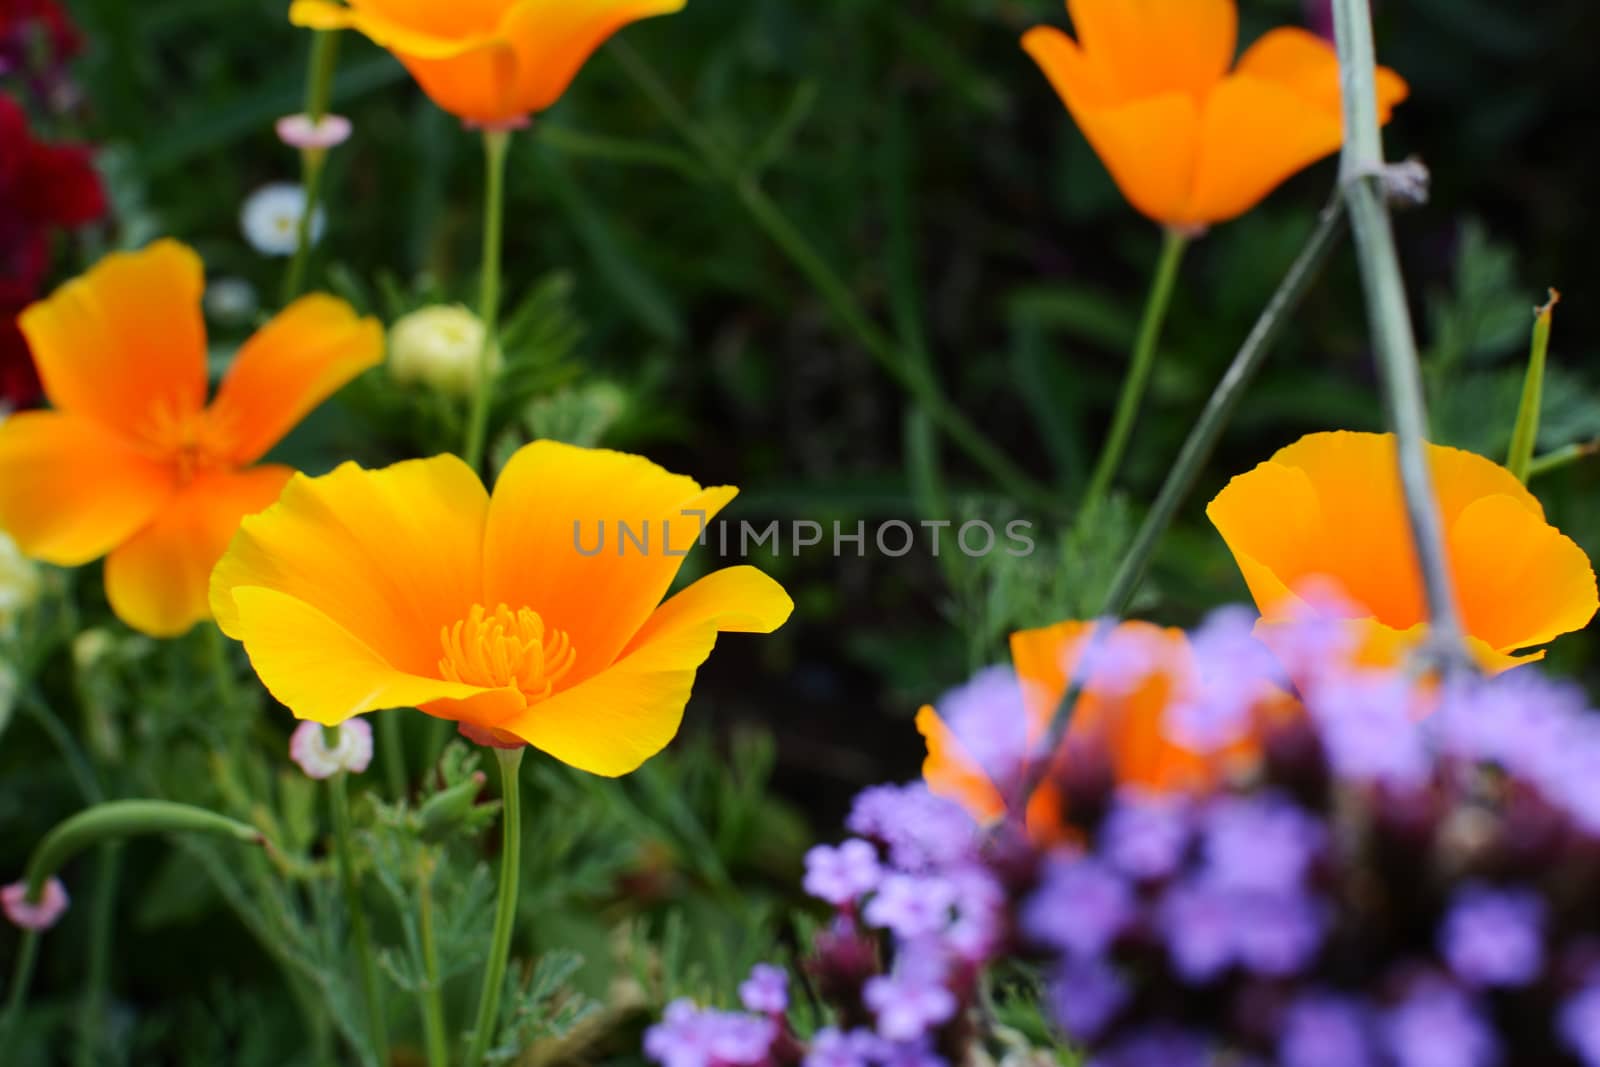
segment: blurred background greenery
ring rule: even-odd
[[[521,434],[546,433],[637,450],[705,482],[742,486],[730,517],[753,521],[1028,517],[1041,535],[1037,556],[1024,562],[810,551],[759,562],[789,585],[801,609],[773,641],[727,641],[701,675],[682,748],[658,776],[705,774],[740,737],[771,736],[773,789],[826,836],[858,787],[915,774],[922,751],[910,715],[979,664],[1001,658],[1007,630],[1092,611],[1111,567],[1203,403],[1309,231],[1335,177],[1330,163],[1298,176],[1246,219],[1217,228],[1191,251],[1116,506],[1075,538],[1061,532],[1108,420],[1160,240],[1156,228],[1127,207],[1017,39],[1032,24],[1067,21],[1058,0],[692,0],[684,14],[632,26],[513,150],[508,221],[508,296],[527,389],[502,399],[503,448]],[[1397,223],[1428,366],[1436,438],[1503,459],[1516,409],[1532,309],[1550,285],[1561,288],[1542,448],[1600,437],[1600,380],[1593,368],[1600,161],[1590,137],[1600,116],[1590,56],[1570,44],[1600,37],[1600,9],[1584,0],[1547,0],[1534,16],[1488,0],[1415,0],[1379,5],[1380,56],[1413,86],[1389,131],[1390,156],[1418,155],[1434,172],[1433,201]],[[75,134],[99,144],[115,218],[84,253],[172,234],[198,246],[215,278],[244,279],[270,304],[285,264],[254,253],[240,233],[239,209],[254,187],[298,177],[297,158],[274,138],[272,120],[300,109],[309,36],[287,25],[284,0],[74,0],[87,40]],[[474,300],[482,161],[474,139],[427,101],[386,53],[353,36],[344,42],[334,104],[358,131],[331,159],[327,232],[312,277],[386,317],[435,298]],[[1228,479],[1310,430],[1383,428],[1354,268],[1345,250],[1308,300],[1235,417],[1202,483],[1164,544],[1137,610],[1171,625],[1246,594],[1202,507]],[[1050,489],[1059,511],[1013,500],[928,427],[927,413],[887,376],[793,256],[817,254],[850,296],[1025,471]],[[451,446],[454,418],[367,382],[321,413],[287,444],[283,457],[313,471],[350,456],[374,463]],[[61,772],[29,761],[36,739],[6,740],[2,855],[14,858],[71,804],[52,785]],[[1557,471],[1535,484],[1554,520],[1593,555],[1600,550],[1600,462]],[[189,928],[156,926],[125,950],[171,954],[181,972],[147,979],[170,993],[229,967]],[[772,880],[791,873],[805,829],[775,806],[777,854],[751,859],[745,828],[717,845]],[[1242,0],[1243,40],[1306,15],[1299,0]],[[1550,657],[1562,670],[1592,674],[1592,637],[1565,637]],[[213,326],[220,362],[254,322]],[[718,800],[689,790],[712,827],[731,817]],[[648,783],[630,786],[641,809],[660,792]]]

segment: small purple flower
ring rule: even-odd
[[[923,782],[901,786],[883,785],[867,789],[857,797],[846,824],[853,833],[882,843],[887,847],[892,864],[901,870],[913,872],[954,866],[974,856],[980,844],[979,827],[959,804],[932,794]]]
[[[1182,862],[1190,840],[1190,828],[1187,807],[1175,799],[1131,790],[1123,790],[1101,829],[1100,850],[1111,865],[1129,877],[1140,880],[1157,880],[1171,876]]]
[[[862,915],[869,925],[888,929],[904,940],[912,940],[940,933],[950,924],[957,894],[954,885],[947,879],[937,876],[894,874],[884,879],[877,892],[868,902]]]
[[[953,911],[956,916],[942,934],[943,944],[960,959],[975,964],[987,961],[998,948],[1004,932],[1004,921],[1007,902],[1004,889],[987,870],[977,867],[967,867],[950,873],[946,878],[954,891]]]
[[[1248,737],[1257,705],[1283,683],[1279,666],[1269,650],[1254,637],[1255,613],[1240,606],[1215,610],[1190,638],[1196,669],[1195,691],[1176,701],[1166,717],[1165,730],[1170,740],[1183,747],[1201,753],[1217,752]]]
[[[1600,717],[1586,714],[1568,719],[1561,730],[1551,739],[1546,757],[1531,777],[1550,801],[1564,809],[1580,830],[1592,837],[1600,838],[1600,776],[1594,772],[1600,765]]]
[[[1568,1047],[1574,1051],[1586,1067],[1600,1067],[1600,981],[1590,985],[1567,1001],[1560,1011],[1559,1022],[1560,1033]]]
[[[1530,666],[1512,670],[1493,678],[1452,682],[1443,692],[1438,710],[1425,721],[1425,730],[1445,755],[1468,761],[1496,763],[1514,774],[1537,780],[1562,746],[1562,741],[1571,724],[1582,719],[1588,706],[1581,690],[1569,684],[1554,682]]]
[[[1099,1036],[1131,997],[1127,981],[1112,967],[1100,959],[1068,958],[1055,970],[1050,985],[1050,1000],[1056,1020],[1069,1038],[1082,1042],[1092,1041]]]
[[[1164,895],[1157,913],[1158,927],[1167,947],[1173,968],[1182,979],[1192,984],[1205,984],[1218,976],[1234,962],[1237,948],[1235,902],[1233,894],[1209,885],[1190,882],[1174,886]]]
[[[870,1031],[858,1029],[845,1032],[832,1027],[827,1027],[816,1032],[811,1041],[810,1048],[803,1061],[803,1067],[867,1067],[879,1058],[882,1039]]]
[[[1049,860],[1038,892],[1024,905],[1021,922],[1027,934],[1041,944],[1083,956],[1101,955],[1124,932],[1136,916],[1137,902],[1128,881],[1097,859],[1073,855],[1059,855]]]
[[[783,1016],[788,1010],[788,975],[782,968],[762,963],[753,967],[748,978],[739,987],[740,1001],[749,1012],[771,1016]]]
[[[877,851],[868,841],[851,838],[838,846],[819,845],[811,849],[805,856],[806,872],[803,885],[806,892],[837,907],[852,904],[876,888],[882,875]]]
[[[1544,967],[1544,904],[1538,895],[1529,890],[1498,890],[1479,885],[1468,885],[1457,892],[1439,933],[1439,950],[1457,977],[1472,986],[1523,987],[1536,979]]]
[[[863,1000],[876,1016],[878,1034],[888,1041],[907,1042],[919,1040],[931,1030],[953,1018],[959,1005],[957,999],[947,986],[948,972],[937,947],[922,942],[905,945],[891,975],[869,978],[863,989]]]
[[[1323,911],[1312,898],[1303,894],[1242,894],[1232,899],[1233,937],[1237,958],[1251,973],[1270,978],[1283,978],[1299,973],[1313,962],[1321,948],[1326,926]]]
[[[1326,829],[1323,824],[1283,796],[1269,793],[1249,796],[1222,796],[1210,804],[1202,814],[1206,880],[1220,888],[1268,893],[1291,893],[1299,890],[1326,840]]]
[[[964,685],[947,693],[937,703],[937,714],[960,743],[962,748],[993,783],[1011,782],[1029,760],[1028,730],[1029,716],[1024,703],[1022,683],[1011,667],[991,667],[980,672]]]
[[[57,923],[69,907],[70,899],[60,879],[52,876],[44,883],[38,902],[31,902],[27,899],[28,885],[25,879],[0,888],[0,906],[9,920],[18,927],[25,930],[40,931],[49,929]]]
[[[1373,1067],[1376,1063],[1370,1012],[1358,1002],[1345,997],[1328,994],[1313,994],[1297,1000],[1287,1011],[1279,1036],[1278,1059],[1282,1067]]]
[[[1411,682],[1399,675],[1367,671],[1356,671],[1328,677],[1307,694],[1307,707],[1335,773],[1342,778],[1380,783],[1399,788],[1414,789],[1423,786],[1432,776],[1434,765],[1416,717],[1418,692]]]
[[[773,1019],[700,1009],[688,1000],[678,1000],[669,1006],[661,1022],[646,1031],[644,1045],[646,1055],[664,1067],[753,1067],[767,1059],[779,1034],[779,1027]]]
[[[1137,691],[1149,677],[1166,669],[1166,647],[1159,637],[1142,629],[1117,626],[1114,620],[1099,620],[1096,628],[1069,654],[1077,657],[1076,669],[1068,673],[1070,677],[1087,687],[1091,686],[1100,694],[1115,697],[1128,696]]]
[[[880,1040],[876,1054],[876,1062],[882,1067],[949,1067],[948,1061],[933,1050],[929,1041],[925,1039],[903,1042],[893,1042]]]
[[[1088,1061],[1086,1067],[1210,1067],[1213,1057],[1205,1040],[1198,1035],[1166,1024],[1158,1025],[1123,1039],[1111,1048]]]
[[[1495,1033],[1479,1007],[1459,989],[1441,980],[1430,979],[1416,986],[1403,1002],[1388,1012],[1383,1025],[1384,1044],[1396,1067],[1491,1067],[1500,1062],[1501,1051]]]

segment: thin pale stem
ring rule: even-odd
[[[1529,481],[1541,419],[1545,371],[1553,323],[1554,310],[1560,295],[1552,289],[1549,302],[1537,310],[1531,344],[1529,365],[1508,456],[1507,467],[1524,485]]]
[[[1242,345],[1189,434],[1141,528],[1115,574],[1103,606],[1102,615],[1122,616],[1127,610],[1143,580],[1158,544],[1186,499],[1244,393],[1337,246],[1345,218],[1342,200],[1337,199],[1323,211],[1317,226]]]
[[[1596,455],[1600,455],[1600,437],[1586,442],[1571,444],[1534,459],[1529,466],[1528,476],[1530,481],[1554,472]]]
[[[115,930],[115,909],[121,872],[121,842],[112,842],[100,847],[91,907],[86,979],[80,1009],[78,1041],[76,1049],[78,1067],[96,1067],[104,1061],[107,1050],[104,1028],[107,1006],[111,949]]]
[[[1448,670],[1469,664],[1428,457],[1427,414],[1415,335],[1386,198],[1383,150],[1378,116],[1375,49],[1369,0],[1333,0],[1343,92],[1345,143],[1341,177],[1365,292],[1371,332],[1378,359],[1386,406],[1396,435],[1400,477],[1430,614],[1429,654]]]
[[[1080,513],[1086,516],[1093,514],[1109,490],[1126,452],[1155,363],[1162,331],[1170,306],[1184,253],[1190,242],[1190,236],[1174,228],[1166,228],[1163,244],[1127,373],[1110,429],[1080,506]]]
[[[289,304],[304,292],[311,254],[314,217],[320,203],[326,160],[326,148],[302,149],[302,182],[305,198],[304,209],[298,225],[296,250],[285,278],[283,304]],[[327,115],[331,98],[333,77],[336,69],[340,35],[338,31],[317,31],[314,36],[311,58],[308,69],[305,112],[314,124]]]
[[[328,780],[328,791],[334,831],[338,867],[353,939],[373,1050],[379,1064],[389,1064],[387,1027],[365,908],[362,901],[355,864],[354,839],[349,808],[347,773],[342,771]]]
[[[505,173],[511,133],[505,129],[490,129],[483,132],[486,170],[483,252],[479,316],[484,327],[484,338],[479,355],[478,373],[463,454],[468,466],[480,472],[486,446],[493,385],[492,374],[493,361],[498,339],[505,196]]]
[[[503,839],[495,922],[476,1017],[463,1067],[482,1067],[494,1037],[517,912],[521,843],[520,769],[524,749],[495,749],[502,776],[502,819]]]
[[[1019,500],[1047,511],[1061,511],[1060,501],[1013,463],[975,424],[950,403],[933,377],[867,314],[847,283],[799,227],[723,144],[695,121],[645,59],[622,42],[612,42],[611,53],[657,109],[701,157],[708,170],[731,189],[750,217],[818,293],[841,329],[856,341],[900,387],[918,402],[945,435],[1002,488]]]
[[[425,985],[421,993],[423,1017],[429,1067],[448,1067],[449,1058],[447,1029],[439,964],[433,910],[433,860],[425,860],[419,873],[419,915],[420,937],[425,973]]]
[[[401,731],[402,725],[399,712],[391,711],[377,715],[377,730],[383,757],[385,780],[391,799],[403,798],[407,793],[409,777]]]
[[[40,931],[29,929],[22,932],[3,1017],[0,1017],[0,1062],[9,1062],[13,1035],[16,1021],[26,1000],[37,958],[37,953]]]

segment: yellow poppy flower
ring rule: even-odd
[[[1230,770],[1254,758],[1260,748],[1254,734],[1209,753],[1190,750],[1171,739],[1168,718],[1178,702],[1194,697],[1201,686],[1193,652],[1184,631],[1137,621],[1122,622],[1099,640],[1113,652],[1099,669],[1083,662],[1097,623],[1068,621],[1011,635],[1011,652],[1019,689],[1015,706],[1024,719],[1021,752],[1037,754],[1071,678],[1079,677],[1082,686],[1065,741],[1051,762],[1058,772],[1073,758],[1090,755],[1107,760],[1107,769],[1119,784],[1160,792],[1201,790],[1217,783]],[[986,766],[974,749],[994,747],[995,736],[1007,734],[1013,723],[947,723],[934,706],[925,706],[915,720],[928,748],[922,774],[931,791],[960,803],[980,822],[993,821],[1005,812],[1008,800],[1000,790],[1016,777],[1019,768]],[[1048,840],[1062,833],[1061,797],[1054,783],[1047,778],[1030,799],[1027,821],[1034,836]],[[1262,702],[1259,713],[1276,717],[1289,706],[1275,696]]]
[[[1338,432],[1308,435],[1247,474],[1236,477],[1209,505],[1206,513],[1229,546],[1266,624],[1333,610],[1361,621],[1361,656],[1371,662],[1391,661],[1425,634],[1427,614],[1424,591],[1405,508],[1393,435]],[[1561,634],[1584,628],[1600,606],[1593,567],[1583,550],[1547,522],[1540,503],[1509,471],[1485,458],[1456,449],[1430,445],[1429,456],[1462,623],[1475,656],[1486,669],[1504,669],[1520,661],[1513,653],[1548,643]],[[1341,598],[1332,609],[1327,598],[1308,598],[1307,591],[1332,585]],[[1521,660],[1543,658],[1542,651]]]
[[[1243,215],[1293,174],[1339,149],[1343,140],[1338,61],[1328,43],[1305,30],[1286,28],[1270,31],[1245,52],[1230,74],[1237,46],[1238,18],[1234,0],[1067,0],[1077,40],[1052,27],[1037,27],[1024,36],[1023,45],[1039,64],[1131,205],[1154,220],[1178,228],[1199,228]],[[1402,78],[1382,67],[1377,74],[1381,122],[1409,92]]]
[[[351,0],[348,6],[328,0],[294,0],[289,17],[296,25],[322,30],[354,28],[397,57],[438,107],[468,122],[493,127],[512,125],[555,104],[594,51],[615,33],[635,20],[680,11],[686,0]]]
[[[154,637],[177,636],[209,616],[207,580],[242,517],[273,502],[293,471],[281,466],[252,466],[310,411],[363,370],[382,361],[383,330],[375,320],[361,320],[346,303],[321,294],[304,297],[271,321],[243,346],[213,400],[207,405],[207,345],[202,310],[203,266],[191,248],[163,240],[138,253],[116,253],[19,316],[53,411],[21,413],[0,423],[0,525],[30,557],[61,566],[80,566],[106,555],[105,586],[112,609],[128,625]]]
[[[245,522],[212,578],[212,604],[224,633],[242,641],[264,685],[299,718],[334,726],[362,712],[408,706],[459,724],[463,733],[481,743],[507,747],[530,745],[585,771],[610,777],[630,772],[663,748],[678,730],[695,675],[721,632],[771,633],[787,619],[794,606],[779,584],[752,566],[736,566],[712,573],[661,603],[687,552],[710,519],[736,495],[736,488],[706,488],[635,456],[539,441],[520,449],[503,471],[491,497],[471,468],[449,455],[368,471],[349,463],[323,478],[295,477],[275,506]]]

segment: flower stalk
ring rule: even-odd
[[[464,1067],[481,1067],[490,1048],[497,1022],[517,910],[521,841],[520,768],[525,748],[495,749],[502,776],[502,818],[503,844],[500,865],[495,923],[476,1016]]]
[[[1162,331],[1170,306],[1184,254],[1192,239],[1190,235],[1174,227],[1164,229],[1163,244],[1127,373],[1111,426],[1080,506],[1080,515],[1087,517],[1096,511],[1108,491],[1124,457],[1155,363]]]
[[[468,465],[476,471],[481,469],[486,446],[493,382],[493,361],[498,342],[505,194],[505,173],[511,133],[509,129],[487,129],[483,132],[486,172],[483,254],[479,315],[484,327],[484,335],[479,357],[478,377],[474,394],[463,455]]]
[[[1345,139],[1341,170],[1341,184],[1351,222],[1386,405],[1397,439],[1400,474],[1430,615],[1430,653],[1442,667],[1453,668],[1469,664],[1447,557],[1444,531],[1426,453],[1428,421],[1415,335],[1386,198],[1385,171],[1376,86],[1376,59],[1369,0],[1333,0],[1343,96]]]
[[[1197,419],[1127,554],[1122,558],[1100,611],[1103,616],[1118,617],[1126,612],[1144,578],[1158,544],[1188,496],[1236,406],[1338,244],[1345,221],[1343,200],[1336,197],[1322,213],[1315,229],[1283,279]]]
[[[389,1063],[387,1028],[367,919],[355,866],[354,843],[348,796],[348,771],[340,771],[328,779],[328,791],[335,836],[337,863],[349,919],[360,976],[364,1004],[368,1014],[369,1034],[378,1064]]]
[[[305,195],[304,209],[298,224],[296,249],[285,279],[283,303],[287,305],[303,293],[309,266],[314,217],[320,201],[327,154],[325,148],[306,148],[301,150],[302,184]],[[314,34],[306,94],[306,113],[313,124],[319,122],[328,114],[339,47],[339,34],[334,31],[319,31]]]
[[[1544,379],[1555,309],[1561,295],[1552,288],[1547,304],[1537,309],[1532,339],[1529,365],[1508,456],[1507,467],[1524,485],[1530,480],[1541,417]]]
[[[434,919],[433,886],[435,862],[431,851],[423,860],[419,874],[419,918],[420,938],[425,974],[425,985],[421,994],[424,1029],[429,1067],[449,1067],[448,1041]]]

